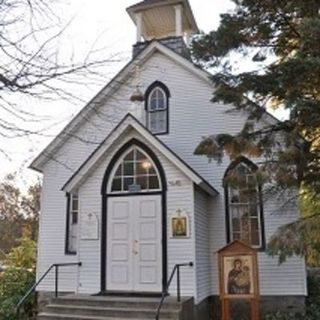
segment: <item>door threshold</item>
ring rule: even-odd
[[[161,297],[163,293],[159,292],[135,292],[117,291],[103,291],[105,292],[101,292],[97,295],[104,296],[113,296],[130,297]]]

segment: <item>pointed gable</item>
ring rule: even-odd
[[[160,140],[150,132],[136,119],[131,114],[127,114],[124,118],[118,125],[106,138],[99,146],[87,159],[75,173],[65,184],[62,189],[67,192],[77,189],[81,184],[90,174],[97,164],[114,144],[121,144],[122,138],[123,140],[127,132],[133,130],[142,136],[148,141],[149,145],[151,145],[161,153],[173,164],[180,170],[192,181],[209,194],[213,195],[217,195],[218,191],[215,189],[204,179],[189,166],[171,150]]]
[[[198,68],[190,61],[157,41],[153,41],[148,44],[148,46],[126,65],[102,90],[90,101],[56,137],[34,160],[30,165],[31,168],[41,173],[46,163],[52,159],[50,155],[55,154],[64,144],[70,136],[74,136],[79,128],[94,110],[102,98],[107,99],[112,97],[112,96],[121,86],[136,70],[137,63],[142,64],[147,62],[156,53],[160,53],[172,60],[180,66],[189,71],[197,77],[208,84],[213,87],[209,73]]]

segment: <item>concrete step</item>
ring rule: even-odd
[[[108,307],[80,305],[67,305],[51,304],[46,307],[44,311],[50,314],[78,315],[106,317],[118,317],[123,319],[140,318],[138,319],[154,318],[156,313],[156,308],[146,308],[139,307],[134,308],[130,307],[123,308],[119,307]],[[180,309],[163,309],[161,312],[162,317],[169,319],[177,319],[179,315]]]
[[[151,309],[156,310],[160,301],[160,298],[152,298],[132,297],[94,296],[95,297],[81,296],[67,296],[62,298],[53,299],[51,303],[55,305],[91,306],[105,307],[122,308],[136,308]],[[181,303],[177,302],[176,298],[168,297],[165,301],[163,308],[165,310],[173,310],[173,311],[181,309]]]
[[[160,297],[135,297],[113,296],[100,296],[78,295],[69,295],[53,299],[43,310],[38,316],[37,320],[122,320],[126,319],[133,320],[154,320],[157,308],[160,301]],[[184,298],[178,303],[175,297],[167,297],[161,311],[161,320],[177,320],[182,319],[181,314],[186,311],[190,314],[188,306],[193,305],[193,299],[188,298]]]
[[[38,320],[122,320],[126,318],[112,317],[107,317],[89,316],[61,314],[60,315],[47,313],[42,313],[38,315]],[[153,320],[156,318],[154,317],[150,318],[145,318],[142,320]],[[130,320],[141,320],[141,318],[130,318]],[[163,317],[161,317],[161,320],[170,320]]]

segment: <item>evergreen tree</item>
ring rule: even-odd
[[[302,197],[307,197],[316,204],[307,213],[308,217],[287,227],[293,234],[307,230],[312,225],[320,228],[312,217],[320,214],[318,205],[320,190],[320,0],[232,0],[235,5],[234,11],[221,15],[221,24],[217,30],[200,36],[193,42],[193,57],[200,66],[207,68],[217,68],[218,72],[212,77],[215,87],[213,101],[233,104],[237,110],[247,110],[248,120],[242,131],[233,136],[225,133],[204,138],[194,152],[220,161],[225,151],[232,159],[241,155],[262,156],[265,160],[258,173],[273,184],[272,192],[278,192],[294,188],[298,188]],[[302,254],[307,250],[304,242],[307,237],[299,236],[293,239],[289,237],[281,239],[290,242],[290,247],[278,237],[272,239],[273,249],[272,253],[281,253],[283,258],[288,254]],[[252,125],[265,116],[267,107],[285,109],[289,116],[286,121],[271,121],[269,125],[260,126]],[[248,63],[249,71],[239,72],[239,60],[243,64]]]

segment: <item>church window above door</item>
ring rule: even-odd
[[[160,191],[161,189],[159,175],[157,170],[153,162],[148,155],[143,152],[142,150],[135,146],[129,149],[116,164],[112,175],[110,191],[113,193],[130,193],[154,191]]]
[[[157,81],[148,88],[146,95],[147,126],[150,131],[155,134],[163,134],[168,133],[169,121],[169,117],[168,113],[169,107],[169,99],[170,95],[169,91],[165,85]]]

